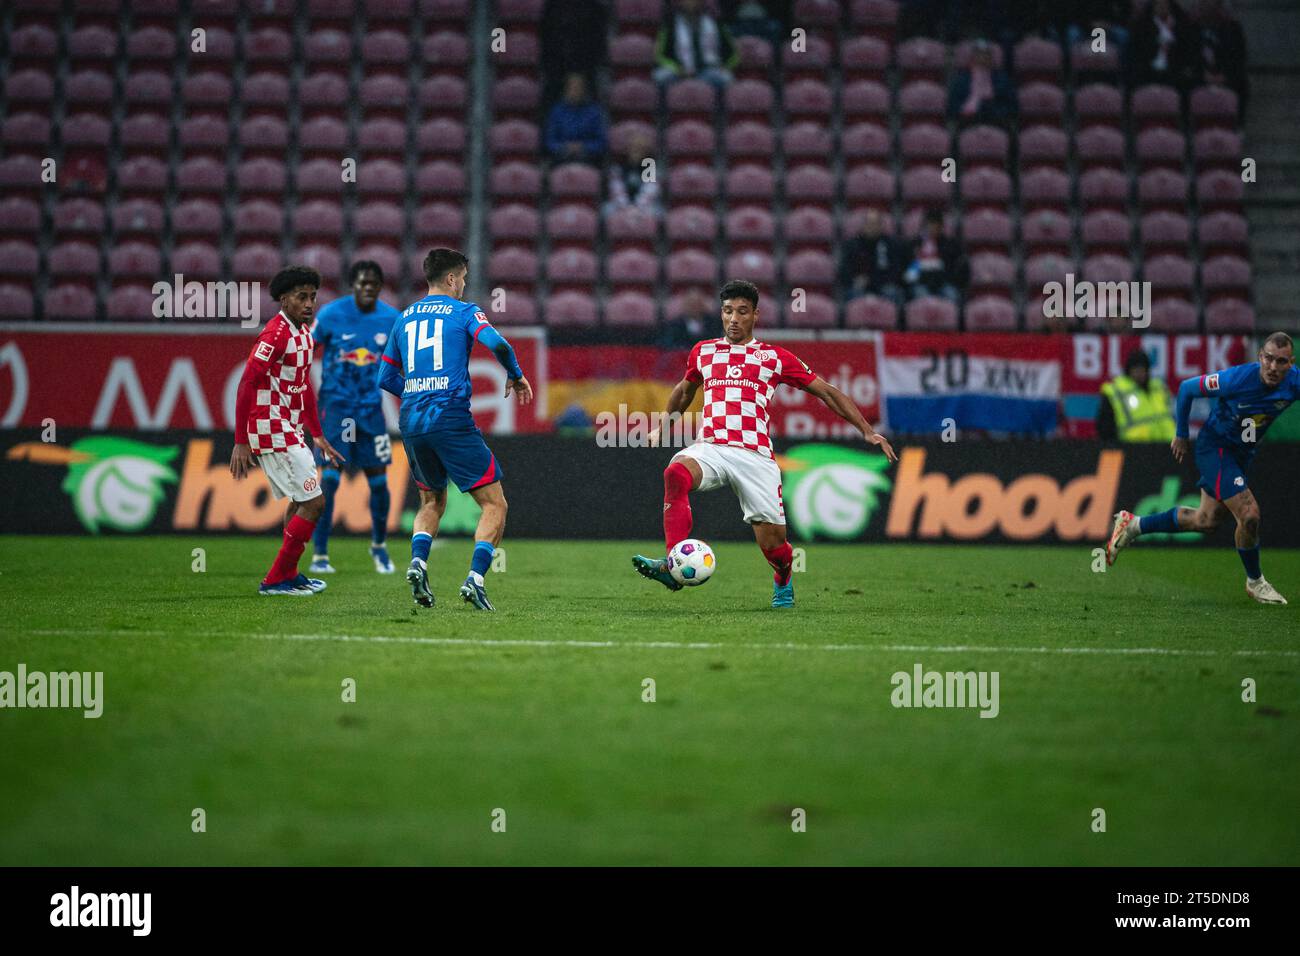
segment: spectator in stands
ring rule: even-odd
[[[687,349],[703,339],[722,336],[722,330],[719,310],[708,293],[698,288],[692,288],[684,295],[680,313],[669,317],[661,326],[656,344],[665,349]]]
[[[973,49],[969,67],[955,71],[950,85],[948,108],[949,117],[961,123],[1003,123],[1009,119],[1015,108],[1015,98],[1011,80],[1007,70],[995,67],[994,48],[981,39]]]
[[[595,89],[596,72],[606,61],[610,0],[546,0],[541,23],[541,53],[544,78],[543,103],[552,104],[560,95],[566,77],[571,73],[582,73],[590,89]]]
[[[791,0],[725,0],[721,5],[722,16],[733,37],[756,36],[774,44],[784,32],[784,24],[790,22]]]
[[[895,238],[883,232],[883,217],[876,209],[867,211],[860,234],[849,241],[842,254],[839,273],[839,281],[844,299],[848,300],[869,294],[880,295],[892,301],[897,305],[902,303],[901,274],[908,252]]]
[[[936,208],[926,212],[921,234],[913,241],[911,262],[904,274],[904,280],[909,289],[909,298],[914,299],[929,295],[938,295],[959,305],[962,291],[967,283],[969,268],[959,242],[944,233],[943,213]]]
[[[609,199],[604,209],[606,217],[630,206],[656,218],[662,217],[662,210],[657,173],[653,166],[647,167],[645,161],[649,154],[650,141],[644,136],[638,134],[629,138],[623,157],[610,162],[608,173]]]
[[[570,73],[566,78],[563,98],[552,107],[547,122],[545,134],[545,149],[554,162],[577,161],[600,164],[604,159],[608,149],[605,117],[599,105],[588,99],[586,82],[581,73]]]
[[[685,78],[699,78],[721,89],[730,83],[739,55],[727,28],[703,10],[702,0],[676,0],[674,8],[666,17],[656,38],[656,52],[657,66],[653,74],[656,82],[664,86]]]
[[[1238,96],[1238,120],[1244,115],[1248,91],[1245,35],[1241,24],[1234,16],[1226,0],[1200,0],[1196,10],[1196,19],[1199,27],[1201,56],[1201,78],[1203,82],[1223,85],[1233,90]]]
[[[1193,83],[1197,60],[1196,52],[1197,34],[1195,23],[1175,0],[1153,0],[1144,6],[1135,18],[1131,35],[1130,58],[1133,86],[1139,86],[1154,83],[1169,85],[1184,91]]]
[[[1142,349],[1134,349],[1126,359],[1124,373],[1103,384],[1096,423],[1098,438],[1103,441],[1170,443],[1175,436],[1176,425],[1170,393],[1164,381],[1150,375],[1150,359]]]

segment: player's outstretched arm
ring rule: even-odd
[[[527,404],[533,399],[533,391],[520,366],[513,348],[505,338],[493,327],[485,324],[481,326],[476,336],[477,340],[491,350],[506,371],[508,376],[504,394],[506,398],[513,390],[518,396],[521,404]]]
[[[865,419],[857,405],[850,398],[837,388],[818,376],[804,388],[816,397],[839,416],[853,425],[860,431],[867,442],[880,448],[891,463],[898,461],[898,456],[886,438],[875,431]]]

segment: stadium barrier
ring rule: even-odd
[[[1178,465],[1163,445],[1113,447],[1087,441],[899,443],[900,463],[892,467],[860,442],[777,441],[787,516],[795,540],[1100,544],[1108,537],[1113,513],[1121,507],[1144,513],[1198,502],[1191,463]],[[280,527],[285,503],[272,500],[260,471],[238,483],[229,475],[230,434],[174,430],[154,434],[76,431],[47,442],[37,428],[0,433],[0,473],[6,493],[0,532],[38,534],[131,533],[264,533]],[[510,511],[507,537],[657,539],[660,533],[663,469],[674,452],[666,448],[600,446],[594,434],[494,436],[489,440],[503,470]],[[1269,546],[1300,546],[1300,505],[1290,478],[1300,469],[1300,445],[1265,442],[1251,471],[1250,484],[1263,509],[1264,539]],[[733,494],[721,490],[692,496],[696,535],[719,540],[749,538]],[[388,472],[393,504],[388,526],[395,535],[409,529],[417,496],[400,442],[394,442],[394,461]],[[342,533],[369,531],[368,491],[362,474],[345,475],[336,502],[336,529]],[[452,489],[443,534],[471,534],[478,514],[472,499]],[[1181,535],[1178,542],[1231,544],[1230,526],[1209,536]]]

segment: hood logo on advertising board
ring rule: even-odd
[[[873,455],[836,445],[814,443],[794,446],[786,454],[776,456],[782,471],[789,515],[799,535],[809,538],[819,535],[836,540],[857,539],[868,525],[879,503],[878,495],[891,489],[890,479],[881,473],[890,466],[884,455]]]
[[[7,458],[26,460],[39,464],[68,464],[69,471],[61,486],[72,498],[75,511],[84,528],[98,534],[102,527],[129,532],[138,531],[151,524],[158,504],[165,496],[163,482],[177,482],[178,476],[168,463],[178,455],[178,447],[159,447],[120,437],[97,436],[79,439],[68,448],[39,442],[22,443],[8,450]]]

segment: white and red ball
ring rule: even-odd
[[[716,557],[708,544],[698,539],[685,539],[674,546],[668,553],[669,574],[680,584],[687,586],[697,586],[706,582],[716,570]]]

